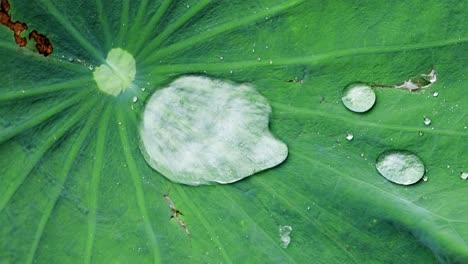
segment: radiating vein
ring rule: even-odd
[[[190,19],[201,11],[205,7],[212,1],[210,0],[201,0],[196,6],[190,7],[186,13],[180,17],[174,22],[170,24],[159,34],[149,43],[146,45],[145,49],[141,55],[143,57],[148,56],[150,52],[152,52],[165,40],[178,29],[182,26],[186,24]],[[137,57],[138,59],[138,54]]]
[[[122,46],[126,46],[123,44],[125,44],[124,40],[126,36],[129,32],[128,30],[129,26],[129,11],[130,5],[129,0],[123,0],[122,2],[122,6],[120,20],[121,18],[120,25],[120,30],[117,37],[118,43]]]
[[[286,207],[295,211],[299,214],[305,219],[309,219],[309,222],[314,226],[316,230],[324,235],[349,257],[350,261],[356,263],[360,263],[351,252],[344,247],[339,241],[339,239],[335,238],[332,233],[324,228],[325,226],[319,223],[308,215],[304,213],[304,210],[300,208],[295,204],[292,204],[280,194],[273,188],[259,180],[255,180],[255,182],[263,186],[264,189],[268,190],[268,192],[276,194],[275,196],[279,200],[284,204],[288,206]]]
[[[66,109],[78,103],[83,97],[89,93],[89,91],[84,91],[60,103],[53,106],[48,109],[29,117],[29,118],[22,122],[2,129],[0,132],[0,143],[4,142],[10,139],[18,134],[23,132],[31,128],[40,124],[50,118],[61,113]]]
[[[161,263],[160,254],[155,234],[151,224],[144,196],[144,192],[142,187],[141,178],[139,174],[137,166],[131,152],[131,147],[129,143],[128,135],[127,131],[126,118],[125,119],[121,108],[117,108],[117,116],[118,120],[121,120],[121,125],[119,128],[119,132],[124,153],[125,158],[127,162],[130,174],[134,185],[137,201],[138,207],[145,225],[146,233],[151,243],[151,247],[153,250],[154,263]]]
[[[92,255],[92,249],[94,244],[96,228],[96,219],[98,204],[98,194],[103,161],[104,155],[104,146],[106,142],[107,129],[109,124],[110,114],[112,109],[109,105],[102,115],[99,124],[98,132],[96,142],[96,149],[94,162],[92,172],[92,178],[90,188],[90,195],[88,209],[89,207],[88,222],[88,230],[86,246],[84,256],[84,263],[91,263]]]
[[[277,109],[288,112],[289,114],[298,115],[314,116],[323,117],[332,120],[338,120],[343,123],[348,123],[354,125],[368,127],[374,127],[386,129],[391,130],[412,132],[416,132],[421,131],[425,133],[431,134],[435,134],[451,136],[455,136],[468,137],[468,135],[466,132],[438,129],[432,129],[429,127],[414,127],[399,125],[376,123],[368,121],[352,119],[348,118],[345,116],[333,114],[329,112],[326,112],[293,106],[280,103],[272,103],[272,106]]]
[[[40,2],[44,5],[44,9],[49,13],[53,15],[58,22],[69,32],[76,41],[81,44],[83,48],[87,51],[99,62],[104,63],[104,59],[102,55],[96,47],[92,46],[89,42],[66,18],[63,13],[58,10],[50,1],[40,0]]]
[[[89,69],[83,66],[83,65],[71,63],[67,61],[51,56],[44,58],[44,56],[38,54],[26,48],[20,48],[11,42],[7,42],[0,39],[0,48],[3,48],[21,57],[22,60],[29,59],[42,63],[46,62],[47,63],[58,65],[63,68],[74,70],[77,72],[83,72],[81,73],[89,72]],[[8,55],[11,56],[11,54]],[[2,62],[4,64],[6,63]],[[26,56],[23,55],[28,55]]]
[[[145,16],[148,11],[148,6],[147,8],[148,2],[148,0],[142,0],[139,5],[138,8],[136,16],[133,20],[132,26],[129,31],[134,33],[136,32],[140,32],[142,28],[146,27],[143,24],[146,16]]]
[[[432,212],[425,208],[412,203],[404,198],[396,195],[374,185],[359,179],[350,176],[337,169],[330,167],[323,163],[319,160],[310,158],[299,153],[293,152],[291,151],[289,152],[295,156],[305,160],[311,164],[315,164],[323,169],[328,170],[341,177],[357,183],[356,186],[367,186],[370,193],[374,191],[400,202],[401,205],[411,208],[414,215],[419,215],[416,220],[414,217],[408,218],[402,218],[403,224],[412,226],[415,224],[411,221],[420,221],[417,219],[421,219],[421,215],[431,215],[444,221],[448,224],[457,220],[452,220],[433,212]],[[467,247],[466,243],[453,243],[452,239],[442,234],[437,240],[442,241],[446,244],[451,244],[454,252],[466,252]],[[420,225],[419,229],[426,231],[425,235],[429,235],[434,233],[434,230],[431,229],[433,226]],[[393,205],[397,205],[400,203],[386,203],[390,206]],[[437,241],[432,239],[431,241]],[[439,234],[441,233],[435,232]],[[420,214],[416,213],[419,212]]]
[[[46,151],[52,147],[54,143],[58,140],[85,115],[88,110],[89,105],[87,104],[78,109],[78,111],[71,116],[67,118],[65,124],[61,127],[54,133],[54,137],[48,137],[43,145],[31,156],[30,160],[26,163],[22,174],[17,175],[15,182],[11,182],[6,192],[1,195],[0,200],[0,212],[4,209],[6,205],[14,194],[19,188],[23,183],[32,170],[36,165],[42,158]]]
[[[190,201],[191,199],[187,197],[187,196],[184,190],[179,191],[175,189],[174,193],[175,191],[179,197],[184,201],[184,205],[189,208],[190,214],[195,216],[200,219],[199,223],[200,222],[216,244],[218,245],[219,251],[220,249],[222,255],[227,263],[233,263],[231,259],[227,253],[223,245],[220,241],[216,235],[214,235],[213,229],[213,225],[209,223],[207,219],[195,208],[193,207],[191,202]]]
[[[136,45],[130,50],[135,50],[135,54],[139,54],[142,47],[148,40],[149,35],[154,31],[157,25],[162,17],[166,12],[171,3],[171,0],[163,0],[161,4],[154,15],[152,17],[145,27],[141,28],[142,31],[140,36],[136,42]]]
[[[288,255],[290,254],[284,254],[284,250],[280,247],[280,243],[274,239],[265,231],[261,225],[258,225],[256,220],[251,217],[248,213],[243,210],[242,206],[241,206],[226,192],[224,188],[219,188],[219,189],[223,194],[226,200],[230,200],[231,202],[236,204],[238,207],[238,212],[240,213],[248,219],[255,225],[257,230],[260,230],[263,235],[271,242],[271,245],[275,245],[278,251],[282,253],[286,258],[287,259],[287,263],[295,263],[297,262]]]
[[[439,41],[419,43],[407,45],[372,47],[354,48],[338,50],[297,57],[283,58],[272,58],[271,63],[270,60],[259,60],[255,59],[243,61],[215,63],[191,63],[183,64],[161,65],[155,66],[158,73],[164,73],[203,71],[223,71],[241,69],[245,69],[255,67],[271,67],[293,65],[318,65],[331,60],[344,57],[363,55],[380,54],[417,50],[428,49],[447,46],[463,44],[468,42],[468,38],[462,38],[460,39],[452,39]]]
[[[32,87],[21,87],[15,86],[15,91],[7,91],[0,93],[0,102],[5,101],[12,101],[40,95],[43,95],[60,91],[68,89],[77,88],[85,88],[80,86],[87,81],[90,77],[83,77],[85,78],[74,79],[74,80],[51,84],[36,84]]]
[[[92,126],[95,122],[98,116],[99,111],[92,111],[91,115],[82,129],[73,145],[65,156],[67,157],[63,165],[63,169],[56,177],[57,185],[48,190],[51,198],[44,209],[41,217],[29,252],[26,263],[33,263],[37,250],[39,244],[43,235],[46,226],[49,220],[53,210],[60,196],[63,187],[69,175],[71,169],[75,162],[76,157],[81,149],[84,141],[89,134]],[[93,110],[98,98],[95,98],[83,106],[77,115],[79,120],[92,109]]]
[[[105,45],[106,49],[110,49],[111,47],[111,35],[112,35],[110,30],[109,25],[107,18],[107,16],[105,13],[103,5],[102,0],[96,0],[96,4],[98,16],[100,23],[103,29]]]
[[[153,56],[148,56],[150,52],[154,52],[151,48],[142,53],[140,57],[145,61],[141,62],[151,64],[158,60],[165,55],[177,52],[177,51],[185,49],[197,43],[215,36],[222,33],[233,30],[242,26],[248,25],[258,20],[264,19],[264,17],[278,14],[304,1],[302,0],[293,1],[276,6],[264,11],[255,14],[250,16],[246,16],[234,21],[229,22],[213,28],[204,32],[191,37],[185,39],[169,46],[162,48],[156,52]]]
[[[373,241],[375,238],[366,233],[362,232],[362,230],[360,230],[353,225],[348,223],[348,222],[338,218],[335,214],[324,208],[324,207],[320,206],[314,202],[311,207],[312,211],[317,209],[322,213],[326,214],[328,218],[332,219],[335,221],[340,223],[340,226],[344,226],[351,230],[357,234],[359,233],[360,235],[364,237],[364,239],[369,241]],[[282,188],[277,189],[281,189],[286,190],[290,188],[291,187],[284,183],[284,181],[278,180],[273,180],[268,183]],[[299,192],[294,192],[288,195],[291,196],[293,195],[296,196],[303,201],[309,201],[310,199],[306,197]],[[339,177],[338,180],[342,180],[342,177]],[[387,248],[379,247],[383,250]],[[296,176],[300,176],[299,174]],[[297,201],[297,199],[293,200]],[[336,183],[335,186],[336,188]]]

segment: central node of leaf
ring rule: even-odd
[[[106,59],[106,63],[96,67],[93,73],[94,80],[95,80],[99,89],[105,93],[115,96],[117,96],[129,87],[135,78],[136,70],[136,64],[134,59],[132,55],[126,51],[120,48],[115,48],[110,50],[108,54]]]

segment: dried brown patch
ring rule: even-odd
[[[44,35],[39,33],[35,30],[33,30],[29,35],[29,39],[33,38],[36,42],[36,44],[35,46],[39,53],[45,55],[43,56],[47,56],[51,54],[53,50],[52,44],[50,42],[48,38]]]
[[[8,14],[10,7],[8,0],[1,0],[0,11],[0,23],[5,26],[12,30],[14,33],[15,42],[21,47],[26,46],[28,40],[24,37],[21,37],[20,34],[24,31],[28,29],[28,27],[25,23],[17,21],[12,23],[11,15]],[[36,42],[36,48],[39,53],[47,56],[51,54],[53,50],[53,46],[49,40],[45,35],[39,33],[34,29],[29,35],[29,39],[34,39]]]
[[[18,21],[14,22],[12,22],[11,17],[8,13],[9,9],[10,9],[10,5],[7,0],[2,0],[0,8],[0,23],[6,26],[14,32],[14,34],[15,42],[21,47],[22,47],[26,46],[27,42],[26,38],[20,36],[21,32],[22,32],[28,28],[26,24]]]

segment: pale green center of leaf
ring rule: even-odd
[[[106,59],[106,63],[96,67],[93,73],[94,79],[97,84],[99,89],[105,93],[115,96],[117,96],[125,90],[130,87],[132,83],[135,78],[136,70],[136,64],[134,59],[132,55],[126,51],[120,48],[115,48],[110,51]]]

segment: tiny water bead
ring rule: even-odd
[[[376,100],[376,96],[374,90],[368,85],[364,83],[352,83],[344,88],[342,96],[342,101],[345,106],[351,111],[360,113],[365,112],[371,109],[374,105]]]
[[[271,108],[266,99],[261,95],[250,85],[240,85],[198,76],[189,76],[177,79],[167,87],[156,91],[146,103],[140,128],[141,148],[146,160],[151,167],[172,181],[189,185],[198,185],[216,183],[226,184],[238,181],[255,173],[278,165],[286,159],[288,152],[287,145],[275,138],[269,130],[269,119],[271,112]]]
[[[425,168],[423,163],[419,157],[415,154],[409,151],[403,150],[390,150],[384,152],[377,157],[376,167],[377,171],[384,177],[388,180],[395,183],[403,185],[410,185],[415,183],[419,181],[423,177],[425,172]]]
[[[279,226],[280,242],[281,247],[286,248],[287,248],[291,241],[291,239],[290,235],[292,231],[292,227],[290,226]]]
[[[132,55],[126,51],[120,48],[115,48],[110,50],[106,59],[106,63],[99,66],[94,69],[93,75],[94,79],[97,84],[98,88],[105,93],[114,96],[118,96],[122,92],[130,87],[135,78],[136,72],[136,64],[134,59]]]
[[[427,126],[431,124],[431,122],[432,122],[430,118],[426,117],[423,118],[423,123]]]
[[[440,94],[438,92],[434,92],[433,95],[435,97],[436,97]]]
[[[354,137],[354,135],[350,133],[347,133],[346,135],[346,139],[349,141],[351,141]]]

